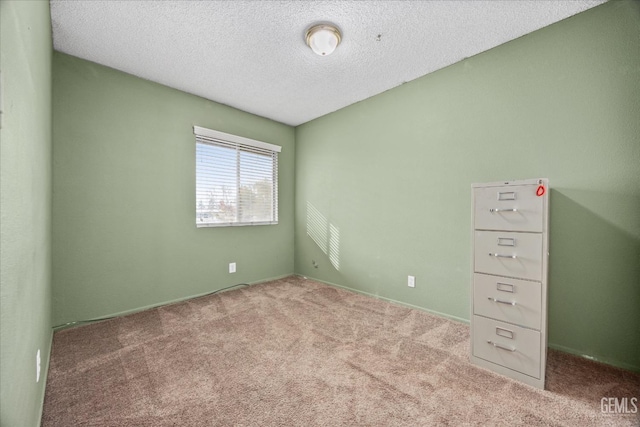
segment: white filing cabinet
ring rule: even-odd
[[[547,300],[549,204],[548,178],[527,180],[478,184],[472,184],[473,255],[471,305],[471,362],[544,390],[547,347]]]

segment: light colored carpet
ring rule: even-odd
[[[640,425],[640,414],[604,414],[601,410],[602,397],[640,397],[640,375],[555,352],[549,353],[547,390],[541,391],[469,364],[469,326],[422,312],[294,276],[288,278],[195,299],[81,327],[55,332],[42,421],[42,426],[314,426],[547,425],[577,426],[602,425]]]

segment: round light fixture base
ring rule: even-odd
[[[334,51],[341,41],[341,32],[337,27],[331,24],[319,24],[311,27],[307,30],[305,38],[308,46],[317,54],[321,56],[325,56],[329,55]]]

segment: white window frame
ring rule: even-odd
[[[206,227],[221,227],[236,226],[259,225],[269,225],[278,224],[278,153],[282,152],[280,146],[231,134],[218,131],[197,126],[193,126],[193,131],[196,137],[196,163],[198,160],[198,152],[197,148],[199,144],[208,145],[232,149],[236,149],[237,167],[236,173],[240,176],[242,172],[240,157],[240,152],[252,152],[263,155],[270,155],[273,161],[272,190],[271,199],[272,203],[271,210],[271,221],[250,221],[240,222],[238,216],[238,197],[240,193],[240,180],[237,181],[235,191],[236,220],[229,222],[220,222],[216,223],[204,222],[199,218],[197,197],[198,189],[198,178],[196,175],[196,215],[195,219],[197,228]]]

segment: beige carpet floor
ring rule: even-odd
[[[43,427],[100,426],[427,426],[435,425],[530,426],[640,425],[640,414],[602,414],[602,397],[640,397],[640,375],[551,350],[548,362],[547,390],[541,391],[469,364],[469,326],[418,311],[294,276],[288,278],[203,297],[102,322],[55,332],[42,421]]]

